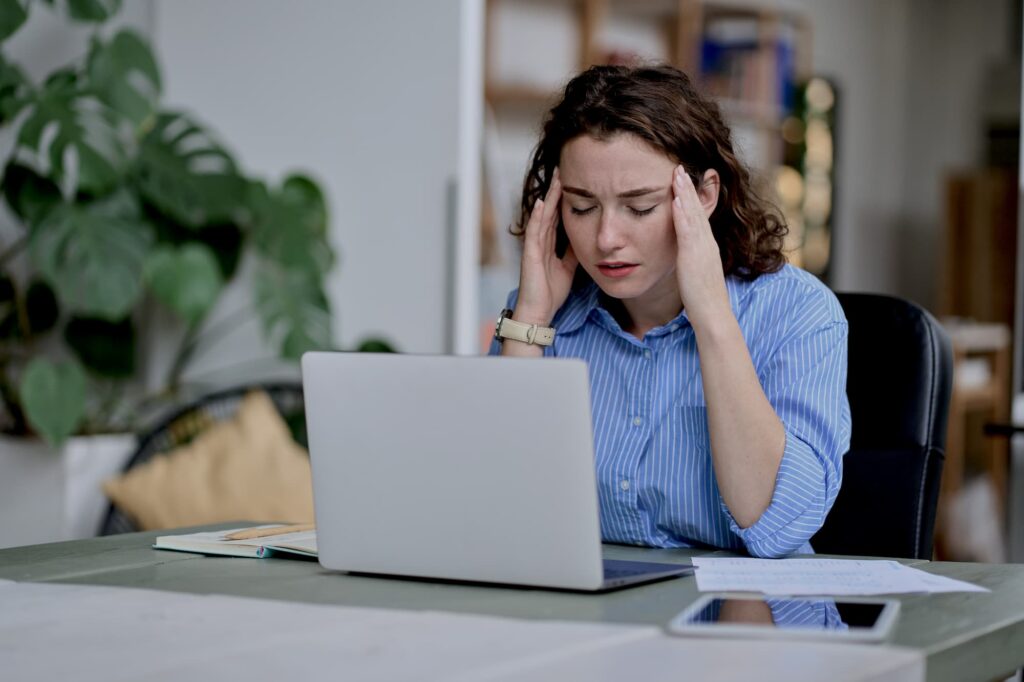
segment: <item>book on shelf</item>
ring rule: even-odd
[[[289,526],[281,524],[272,524],[245,528],[238,528],[219,531],[160,536],[156,538],[153,547],[159,549],[214,555],[255,558],[265,558],[282,555],[317,558],[318,554],[315,529],[311,526]]]
[[[788,111],[793,107],[797,76],[796,58],[798,30],[787,22],[779,21],[767,35],[762,30],[762,21],[756,17],[727,15],[709,18],[705,24],[701,44],[700,78],[707,92],[718,99],[735,103],[734,109],[772,112],[774,116]]]

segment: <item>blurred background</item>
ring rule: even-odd
[[[1024,561],[1024,445],[985,432],[985,424],[1024,420],[1024,403],[1012,404],[1022,389],[1018,226],[1022,16],[1020,0],[578,0],[299,0],[133,0],[90,3],[111,10],[102,22],[82,23],[46,2],[10,4],[28,7],[27,19],[2,45],[4,64],[16,63],[36,85],[65,64],[83,61],[96,44],[128,28],[147,42],[158,69],[160,111],[187,112],[274,201],[322,217],[323,235],[296,246],[265,245],[254,227],[255,256],[244,255],[218,285],[217,295],[183,326],[174,314],[190,311],[178,291],[162,296],[158,277],[146,275],[149,300],[129,316],[137,326],[132,377],[122,390],[137,396],[160,391],[171,369],[175,385],[209,388],[257,379],[298,377],[294,357],[301,348],[354,348],[374,338],[403,353],[482,353],[508,291],[517,284],[518,244],[507,234],[543,114],[567,79],[589,64],[663,60],[683,68],[719,101],[760,187],[778,203],[790,224],[789,257],[838,291],[881,292],[914,300],[944,320],[955,341],[958,365],[943,502],[947,529],[938,539],[943,558]],[[266,287],[253,286],[268,258],[286,271],[297,248],[323,268],[303,306],[267,309]],[[0,247],[17,245],[20,214],[7,205],[0,209]],[[180,343],[211,329],[218,332],[181,362]],[[17,117],[0,132],[4,159],[17,147]],[[126,48],[117,54],[127,73],[137,52]],[[257,227],[261,209],[239,199]],[[269,333],[283,316],[292,321],[287,332]],[[158,191],[142,199],[165,209]],[[254,302],[260,314],[237,315]]]

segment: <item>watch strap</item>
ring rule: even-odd
[[[553,343],[555,335],[555,329],[551,327],[545,327],[534,324],[523,323],[510,318],[511,311],[507,309],[502,311],[496,326],[495,337],[499,339],[510,339],[532,345],[549,346]]]

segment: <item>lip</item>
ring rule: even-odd
[[[606,262],[597,264],[598,269],[604,277],[619,278],[625,277],[632,273],[638,267],[637,264],[617,262]]]

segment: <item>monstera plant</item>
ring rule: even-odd
[[[163,306],[178,319],[180,343],[161,392],[174,393],[202,336],[205,322],[226,285],[236,277],[243,256],[252,263],[253,313],[262,319],[264,333],[283,358],[294,359],[307,350],[331,347],[330,315],[322,283],[335,258],[327,242],[327,216],[321,191],[312,179],[294,174],[275,187],[245,174],[215,137],[189,114],[160,108],[161,74],[147,40],[128,29],[112,34],[105,23],[120,8],[119,0],[0,0],[0,137],[14,145],[2,168],[2,194],[11,218],[0,227],[0,431],[18,434],[37,433],[56,445],[74,433],[132,428],[127,387],[136,380],[145,315],[152,306]],[[72,20],[96,27],[84,59],[33,83],[5,52],[4,45],[34,11],[64,12]]]

